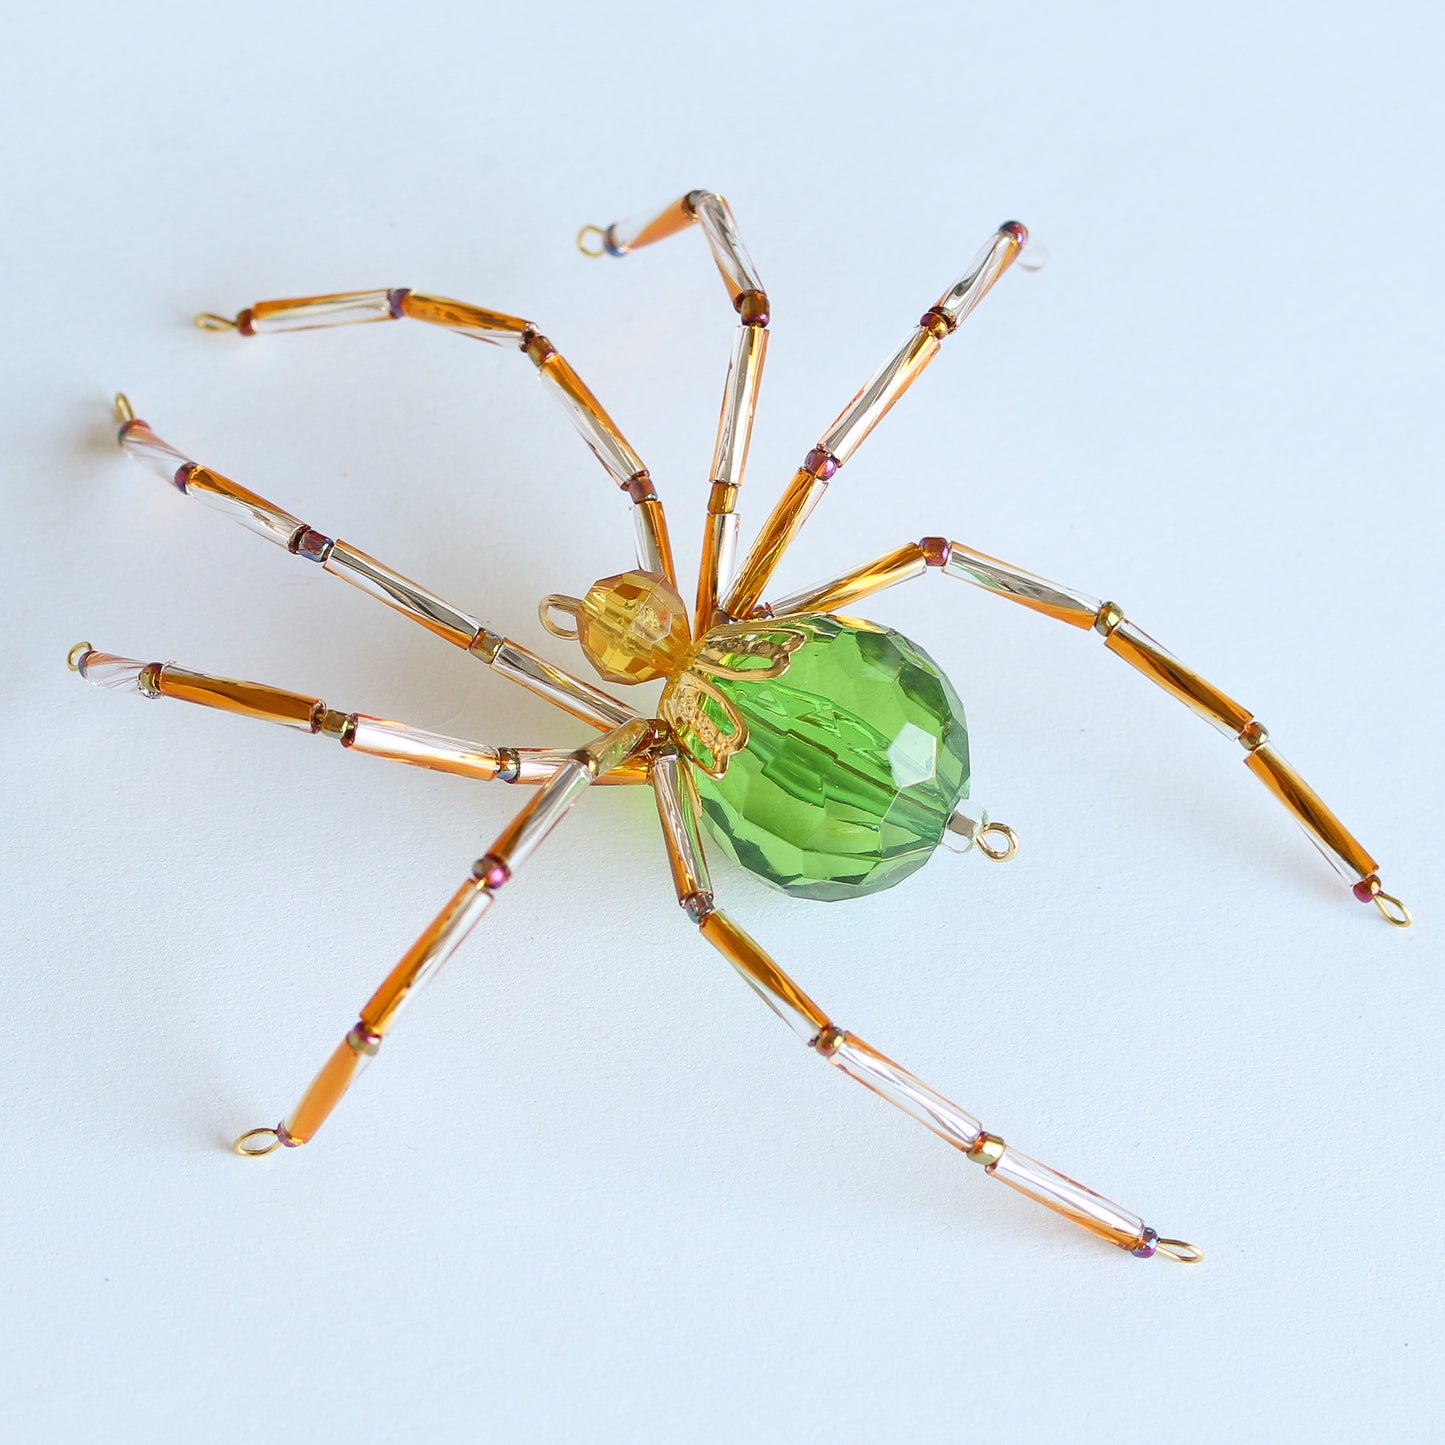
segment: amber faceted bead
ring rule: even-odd
[[[632,571],[599,580],[588,591],[577,613],[578,640],[585,655],[605,680],[618,683],[639,683],[666,676],[676,670],[688,651],[691,642],[688,611],[677,592],[663,578],[647,572]]]

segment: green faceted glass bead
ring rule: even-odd
[[[923,865],[939,844],[949,817],[969,788],[969,755],[963,707],[949,682],[923,650],[891,628],[823,614],[789,617],[760,627],[803,636],[778,677],[759,678],[756,653],[719,646],[710,653],[722,666],[706,677],[747,726],[747,744],[728,758],[720,779],[693,770],[708,829],[741,866],[792,895],[825,900],[852,898],[891,887]],[[717,721],[724,713],[710,700],[703,707]]]

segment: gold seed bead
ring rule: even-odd
[[[343,746],[349,746],[355,733],[356,723],[355,716],[327,708],[323,707],[323,712],[313,729],[325,736],[335,738],[342,742]]]
[[[1238,735],[1239,741],[1246,750],[1253,751],[1266,744],[1269,739],[1269,735],[1265,727],[1256,720],[1252,720]]]
[[[847,1037],[846,1031],[840,1030],[830,1024],[821,1031],[813,1042],[812,1046],[823,1058],[831,1058],[843,1044]]]
[[[1094,629],[1102,635],[1106,637],[1113,632],[1124,619],[1124,614],[1117,604],[1110,602],[1104,602],[1095,616]]]
[[[967,1157],[974,1162],[982,1165],[987,1168],[998,1162],[1002,1156],[1006,1142],[1001,1138],[985,1132],[981,1134],[967,1152]]]

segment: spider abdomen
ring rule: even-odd
[[[828,614],[807,614],[770,621],[730,624],[710,631],[665,691],[661,710],[691,760],[708,829],[741,866],[791,895],[829,900],[860,896],[892,886],[924,864],[937,846],[955,806],[969,791],[969,755],[964,710],[951,684],[923,650],[891,628]]]

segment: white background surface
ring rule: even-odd
[[[1442,1392],[1440,372],[1440,22],[1436,6],[1030,7],[338,7],[298,22],[269,7],[55,7],[8,23],[4,133],[5,891],[0,1435],[18,1441],[647,1440],[1405,1440],[1438,1438]],[[841,1021],[910,1064],[1010,1139],[1209,1249],[1201,1269],[1135,1263],[991,1183],[920,1129],[809,1058],[677,916],[647,795],[593,796],[518,882],[311,1149],[246,1165],[225,1142],[286,1110],[369,992],[521,799],[517,792],[391,767],[271,728],[85,688],[63,668],[73,641],[319,693],[332,703],[504,743],[572,743],[582,730],[366,599],[173,495],[114,451],[108,397],[123,386],[163,436],[536,645],[538,596],[580,589],[630,560],[626,510],[518,359],[405,325],[244,342],[191,330],[192,311],[328,289],[412,284],[535,316],[602,395],[653,469],[691,567],[732,320],[699,236],[607,264],[579,259],[571,236],[702,184],[727,191],[774,300],[774,337],[743,510],[755,524],[818,431],[1004,217],[1021,216],[1053,254],[1040,275],[1011,274],[839,479],[778,580],[787,588],[938,531],[1105,596],[1248,704],[1367,844],[1420,921],[1401,934],[1353,902],[1220,738],[1077,633],[935,578],[868,608],[929,647],[969,703],[977,796],[1026,841],[1007,870],[945,856],[896,891],[840,908],[791,902],[717,864],[722,899]]]

